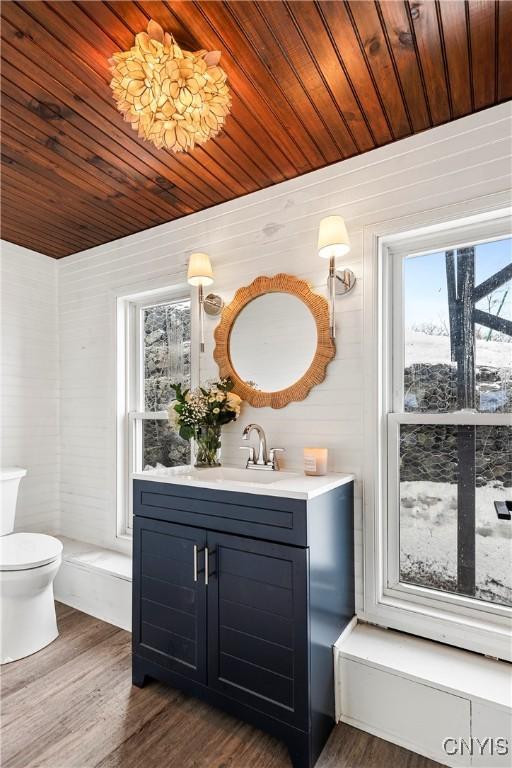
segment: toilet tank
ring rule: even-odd
[[[14,524],[19,483],[21,479],[27,473],[26,469],[15,467],[0,468],[1,493],[0,498],[0,536],[8,534],[12,532],[14,528]]]

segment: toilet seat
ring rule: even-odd
[[[62,554],[63,544],[56,537],[36,533],[13,533],[0,537],[0,571],[19,571],[37,568],[48,564],[54,561]]]

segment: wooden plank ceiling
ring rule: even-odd
[[[512,2],[490,0],[405,2],[401,0],[365,1],[173,2],[38,2],[2,2],[2,238],[58,258],[160,224],[350,157],[511,98]],[[232,93],[232,112],[221,135],[190,153],[174,155],[140,139],[116,110],[111,93],[107,60],[115,51],[128,49],[150,18],[157,20],[184,48],[220,50]]]

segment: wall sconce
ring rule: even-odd
[[[200,351],[204,352],[205,347],[204,340],[204,312],[212,316],[220,314],[223,308],[224,303],[221,297],[214,294],[209,294],[204,298],[204,287],[213,284],[213,273],[209,257],[206,253],[192,253],[189,262],[187,279],[189,284],[198,288],[199,323],[200,327]]]
[[[320,257],[329,259],[329,274],[328,279],[330,314],[330,330],[331,338],[335,339],[335,303],[336,295],[344,295],[352,289],[356,281],[354,273],[348,269],[336,270],[336,258],[346,255],[350,250],[350,242],[343,216],[330,216],[320,220],[318,242],[318,253]]]

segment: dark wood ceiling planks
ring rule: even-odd
[[[360,153],[512,98],[512,66],[509,59],[512,34],[512,3],[507,0],[448,0],[416,2],[363,0],[193,2],[99,2],[13,2],[2,2],[2,238],[58,258],[157,225]],[[157,21],[187,49],[220,49],[233,97],[232,112],[221,135],[190,153],[176,155],[140,140],[116,110],[109,86],[108,59],[114,51],[131,47],[135,33],[145,28],[150,17]]]

